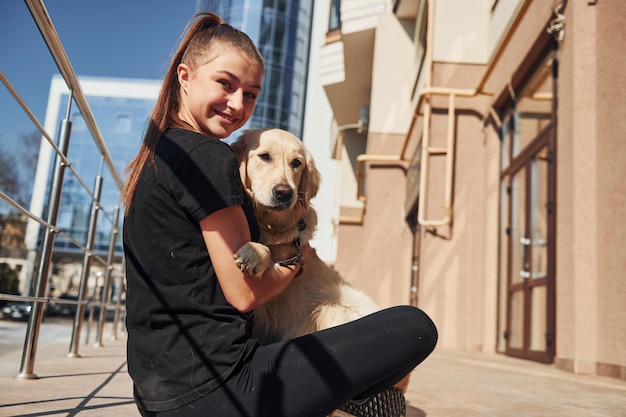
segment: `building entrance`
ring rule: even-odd
[[[504,350],[508,355],[545,362],[552,362],[554,355],[554,312],[555,308],[554,289],[554,235],[555,155],[552,137],[554,133],[551,64],[550,60],[545,60],[517,98],[511,102],[504,118],[502,143],[503,147],[501,180],[502,188],[501,211],[502,215],[501,258],[501,283],[503,287],[501,307],[506,318],[503,324]]]

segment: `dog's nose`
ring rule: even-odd
[[[293,189],[289,185],[285,184],[278,184],[273,187],[272,192],[276,199],[282,203],[287,203],[291,201],[293,197]]]

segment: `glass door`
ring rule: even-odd
[[[542,146],[539,150],[531,155],[518,169],[511,173],[509,190],[510,220],[508,243],[510,258],[506,294],[507,304],[506,351],[509,355],[549,362],[552,360],[553,334],[550,323],[551,318],[549,312],[554,306],[550,298],[549,261],[549,222],[551,206],[549,202],[549,152],[547,146]]]
[[[554,355],[554,238],[555,222],[554,203],[555,199],[554,128],[553,120],[551,62],[546,60],[516,100],[511,102],[504,119],[502,134],[501,215],[500,240],[501,326],[502,334],[500,349],[510,355],[545,362],[552,362]]]

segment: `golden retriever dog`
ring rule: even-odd
[[[258,276],[275,263],[296,263],[300,261],[299,245],[307,242],[313,237],[317,224],[317,216],[310,200],[317,195],[321,179],[311,154],[295,135],[280,129],[271,128],[245,131],[231,146],[239,162],[240,172],[245,191],[252,199],[256,218],[260,229],[260,243],[248,242],[235,253],[235,262],[242,271]],[[319,330],[343,324],[379,310],[378,306],[363,292],[351,286],[341,276],[322,261],[312,246],[300,273],[280,295],[254,311],[254,335],[264,344],[290,339]],[[402,392],[406,391],[408,380],[396,385]]]
[[[231,146],[240,164],[240,173],[245,190],[252,199],[256,218],[260,229],[260,243],[251,242],[242,246],[235,255],[235,262],[242,271],[254,275],[260,275],[275,263],[299,262],[299,244],[308,242],[313,236],[317,225],[317,214],[309,201],[318,193],[321,178],[311,155],[300,140],[289,132],[278,129],[247,130]],[[254,324],[255,336],[264,344],[290,339],[319,330],[348,322],[378,310],[377,305],[364,293],[352,287],[318,257],[312,247],[299,276],[277,297],[254,312]]]

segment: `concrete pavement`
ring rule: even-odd
[[[40,378],[31,380],[16,379],[14,376],[20,368],[21,352],[14,352],[0,357],[0,361],[4,362],[10,360],[14,361],[15,370],[0,377],[0,417],[70,416],[93,417],[129,417],[140,416],[133,401],[132,394],[132,384],[126,368],[125,338],[115,341],[105,341],[105,347],[79,346],[80,358],[67,358],[69,342],[43,345],[38,348],[34,372]]]
[[[470,352],[455,352],[438,350],[414,371],[407,395],[407,417],[504,417],[513,416],[626,417],[626,382],[609,378],[575,375],[550,366],[503,356]],[[24,417],[29,416],[130,417],[140,416],[132,400],[132,385],[126,369],[125,342],[124,338],[116,341],[105,341],[105,347],[80,346],[81,358],[66,358],[68,343],[42,346],[38,354],[34,372],[41,378],[34,380],[20,380],[13,377],[20,365],[21,351],[1,356],[0,361],[15,361],[15,371],[0,376],[0,416]]]
[[[626,417],[626,382],[612,378],[578,375],[557,369],[552,366],[500,355],[471,352],[455,352],[438,350],[414,371],[407,395],[407,417],[518,417],[522,416],[543,417]]]

